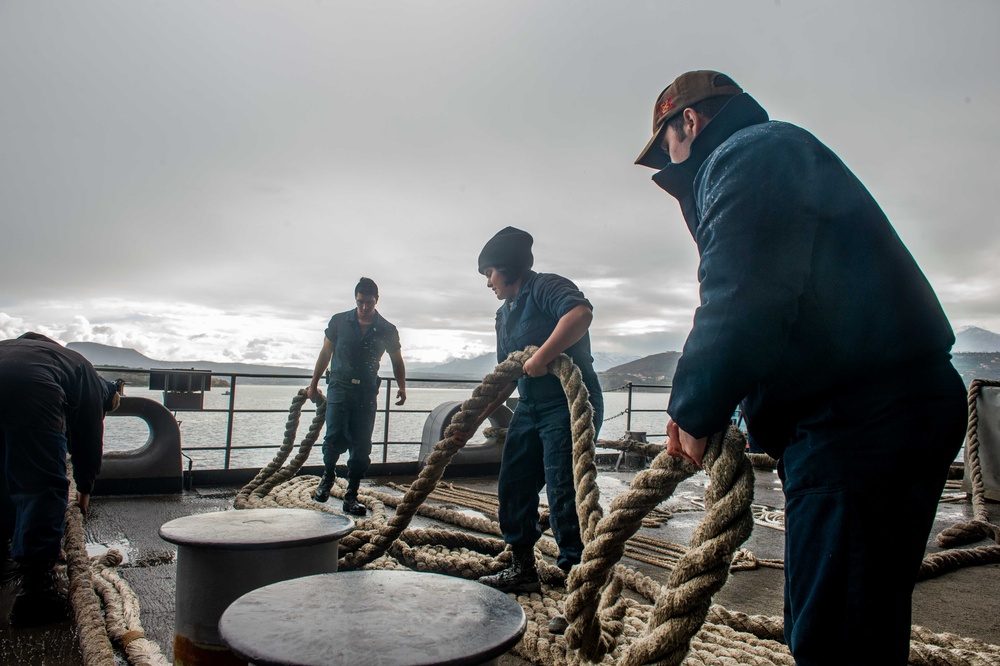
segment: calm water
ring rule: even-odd
[[[230,466],[234,468],[260,467],[270,461],[283,440],[288,407],[299,388],[292,386],[238,385],[235,396],[235,409],[276,409],[281,413],[236,413],[233,418],[232,453]],[[407,403],[402,407],[391,406],[387,438],[384,412],[377,413],[373,439],[373,463],[385,460],[392,462],[417,460],[423,427],[430,411],[442,403],[464,400],[471,396],[472,388],[424,388],[414,385],[409,387]],[[222,412],[177,412],[183,447],[195,469],[223,468],[225,452],[190,450],[194,447],[225,447],[229,414]],[[648,432],[650,441],[663,441],[655,435],[665,432],[667,393],[645,393],[633,392],[633,410],[657,410],[653,412],[632,412],[631,430]],[[105,450],[126,450],[144,446],[150,432],[144,421],[135,417],[113,415],[105,420]],[[605,397],[606,419],[600,435],[601,439],[618,439],[625,434],[627,394],[623,392],[606,392]],[[204,409],[228,409],[230,397],[223,388],[216,388],[204,394]],[[126,390],[128,396],[149,398],[162,403],[162,392],[129,386]],[[306,408],[302,413],[297,442],[305,435],[315,410]],[[310,457],[310,464],[320,464],[319,441]],[[384,410],[386,397],[384,387],[378,401],[379,409]],[[268,448],[240,451],[235,447],[264,446]],[[477,435],[472,441],[482,441],[482,435]]]

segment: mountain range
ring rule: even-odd
[[[953,353],[989,353],[1000,352],[1000,335],[978,327],[966,326],[956,330],[956,343],[953,348]]]
[[[298,374],[311,374],[312,370],[295,367],[240,363],[225,363],[205,361],[164,361],[152,359],[131,348],[121,348],[90,342],[71,342],[66,345],[68,349],[78,352],[96,366],[109,366],[142,369],[190,369],[209,370],[217,374],[241,373],[267,375]]]
[[[413,364],[413,376],[439,376],[443,375],[467,378],[480,379],[494,370],[497,363],[496,353],[490,353],[467,359],[454,359],[443,364]],[[595,370],[600,373],[614,367],[642,358],[636,355],[616,355],[593,352]]]
[[[266,375],[311,374],[311,369],[243,363],[224,363],[204,361],[162,361],[149,358],[133,349],[113,347],[93,342],[70,342],[67,347],[78,352],[97,366],[111,366],[144,369],[203,369],[218,374],[240,373]],[[681,352],[671,351],[643,357],[595,353],[595,368],[600,374],[604,387],[610,389],[628,383],[661,385],[670,383]],[[1000,374],[1000,360],[992,358],[991,354],[1000,354],[1000,335],[978,327],[964,327],[956,331],[956,338],[954,363],[967,381],[972,377],[993,378],[993,374]],[[408,376],[415,378],[449,378],[480,379],[494,370],[496,363],[496,355],[491,353],[468,359],[455,359],[443,364],[432,365],[415,363],[408,366]]]

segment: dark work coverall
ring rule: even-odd
[[[949,466],[961,446],[967,418],[966,388],[949,360],[954,334],[932,288],[868,191],[830,149],[800,127],[772,120],[748,94],[732,98],[692,141],[690,158],[659,171],[653,180],[679,200],[686,221],[699,249],[701,302],[674,377],[668,412],[682,429],[699,438],[724,429],[741,401],[751,439],[778,459],[786,502],[785,635],[797,665],[856,664],[901,665],[907,662],[912,591]]]
[[[519,400],[506,434],[498,483],[499,519],[505,542],[515,546],[533,546],[541,536],[538,521],[539,492],[546,487],[551,527],[560,551],[557,564],[565,569],[580,562],[583,547],[576,509],[572,465],[572,441],[569,410],[565,393],[557,377],[550,374],[538,378],[524,377],[518,381]],[[591,306],[580,290],[569,280],[557,275],[528,271],[517,295],[498,309],[496,321],[498,361],[502,362],[511,352],[521,350],[530,345],[540,346],[548,339],[560,318],[580,304]],[[580,369],[590,395],[595,429],[599,433],[603,418],[603,397],[591,354],[589,332],[565,351]]]
[[[24,339],[0,340],[0,539],[12,538],[10,557],[23,562],[45,562],[57,559],[60,553],[69,485],[66,462],[67,449],[71,452],[75,479],[79,492],[89,494],[99,473],[103,448],[103,423],[106,394],[104,383],[90,363],[84,357],[53,342]]]
[[[380,381],[378,374],[381,356],[387,351],[394,352],[401,348],[397,329],[376,311],[371,325],[363,336],[354,310],[333,315],[325,332],[326,336],[333,344],[327,399],[326,432],[323,444],[323,460],[328,478],[333,479],[340,454],[350,451],[348,463],[349,495],[352,488],[356,497],[357,488],[370,465],[371,439],[376,413],[376,402]]]

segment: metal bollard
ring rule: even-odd
[[[336,572],[339,552],[339,539],[354,530],[354,521],[347,517],[301,509],[251,509],[218,512],[187,516],[170,521],[160,527],[160,537],[178,546],[175,617],[174,664],[178,666],[227,666],[247,663],[230,652],[218,633],[218,620],[231,602],[247,592],[277,582],[314,574]]]
[[[646,462],[646,457],[635,453],[625,453],[624,451],[619,453],[618,457],[615,464],[615,471],[619,471],[622,464],[625,463],[626,468],[641,468],[645,466]],[[634,441],[643,442],[647,442],[647,435],[646,431],[632,431],[630,430],[625,432],[625,438]]]
[[[219,622],[220,633],[232,650],[256,666],[353,666],[359,664],[386,666],[492,666],[520,640],[526,629],[526,616],[519,603],[504,593],[472,581],[433,573],[376,570],[343,572],[285,581],[246,593],[230,605]]]

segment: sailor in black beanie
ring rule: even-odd
[[[508,226],[492,237],[485,245],[479,256],[478,264],[480,273],[485,275],[485,270],[490,267],[500,268],[515,278],[522,275],[533,266],[533,256],[531,250],[533,239],[531,235],[524,231]]]
[[[541,589],[534,558],[534,545],[541,535],[538,524],[538,494],[546,486],[550,515],[550,523],[560,550],[557,563],[565,572],[580,561],[583,547],[576,511],[572,469],[572,438],[567,400],[558,378],[547,373],[547,365],[561,353],[566,353],[580,369],[594,410],[594,426],[599,431],[603,418],[603,398],[592,360],[588,330],[593,317],[591,304],[573,282],[559,275],[533,272],[532,235],[509,226],[490,238],[479,255],[478,269],[503,305],[496,311],[497,359],[502,362],[510,353],[534,344],[540,348],[524,365],[525,376],[518,383],[519,400],[506,435],[498,487],[500,525],[506,542],[511,546],[513,556],[511,566],[494,575],[481,578],[480,582],[507,592],[523,593]]]

